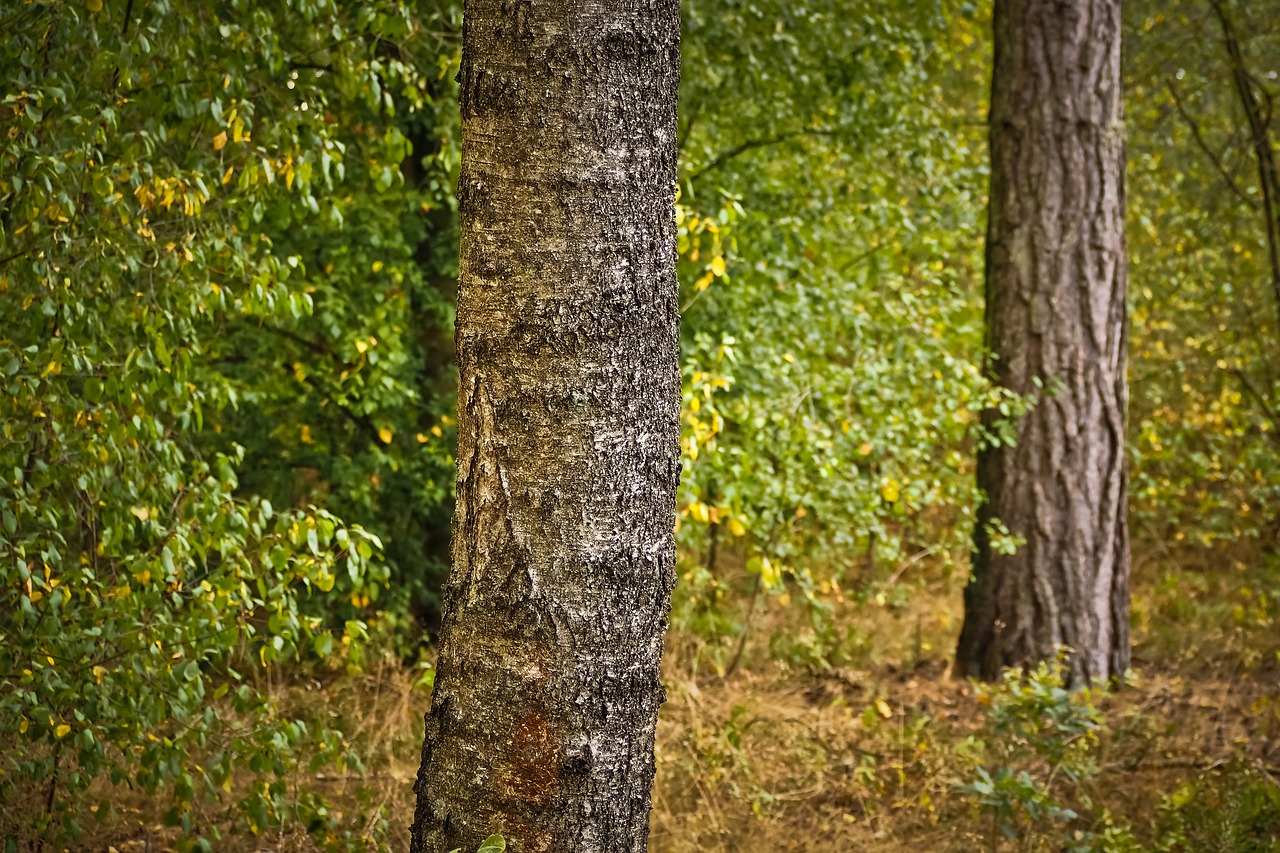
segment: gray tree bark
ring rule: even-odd
[[[465,0],[462,70],[461,264],[456,345],[460,372],[457,505],[435,688],[426,726],[411,843],[413,853],[471,850],[491,832],[504,833],[515,851],[645,851],[647,844],[656,714],[663,699],[659,665],[674,576],[675,495],[679,473],[679,353],[674,206],[679,35],[678,0]]]
[[[1018,424],[1016,445],[986,447],[978,457],[978,484],[987,497],[978,514],[972,579],[965,593],[965,617],[957,652],[956,673],[993,680],[1003,668],[1055,657],[1059,646],[1071,647],[1070,675],[1075,682],[1121,676],[1129,665],[1127,487],[1125,458],[1127,261],[1124,234],[1124,139],[1121,91],[1121,0],[997,0],[994,12],[995,59],[989,129],[991,167],[986,275],[989,370],[994,381],[1021,394],[1036,395],[1038,379],[1047,390],[1042,399]],[[1014,555],[995,553],[986,531],[993,518],[1027,541]]]

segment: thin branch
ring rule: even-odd
[[[1265,119],[1258,101],[1254,77],[1248,72],[1235,28],[1225,9],[1223,0],[1208,0],[1219,19],[1235,85],[1248,121],[1259,172],[1271,275],[1278,319],[1280,319],[1280,218],[1277,214],[1277,206],[1280,202],[1280,180],[1268,125],[1271,110],[1269,94],[1262,90],[1263,97],[1267,100]]]
[[[721,167],[733,159],[749,151],[782,143],[794,138],[806,136],[814,136],[833,137],[838,135],[838,131],[826,129],[804,129],[785,132],[770,137],[760,138],[745,141],[724,151],[691,175],[688,180],[693,181]]]
[[[1259,205],[1258,201],[1247,196],[1227,169],[1219,157],[1207,143],[1201,132],[1199,124],[1187,111],[1182,100],[1179,95],[1173,78],[1166,78],[1166,85],[1177,111],[1187,125],[1196,143],[1208,158],[1233,193],[1240,199],[1251,207],[1257,209]]]
[[[1271,422],[1274,429],[1270,434],[1275,441],[1280,442],[1280,414],[1261,391],[1253,384],[1241,369],[1232,369],[1231,373],[1237,378],[1248,395],[1253,398]]]

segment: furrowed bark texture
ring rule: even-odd
[[[1129,662],[1125,432],[1127,331],[1121,85],[1121,0],[996,0],[994,17],[995,56],[990,117],[991,178],[986,272],[987,328],[991,375],[998,385],[1035,396],[1037,378],[1048,392],[1018,424],[1016,445],[984,449],[978,459],[978,484],[988,498],[979,512],[972,580],[965,593],[965,618],[957,653],[957,673],[993,680],[1003,668],[1055,657],[1057,646],[1071,646],[1070,674],[1074,682],[1122,675]],[[985,530],[993,517],[1027,540],[1014,555],[995,554]]]
[[[674,575],[675,494],[679,475],[679,353],[674,206],[679,24],[678,0],[465,0],[462,68],[461,262],[456,345],[460,370],[457,505],[435,689],[426,727],[411,844],[413,853],[472,851],[491,832],[502,832],[515,851],[645,851],[647,844],[656,714],[663,699],[659,666]]]

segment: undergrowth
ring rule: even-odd
[[[1280,704],[1274,684],[1275,639],[1260,605],[1212,634],[1185,637],[1136,619],[1137,676],[1117,689],[1067,690],[1052,663],[985,685],[952,679],[946,658],[958,626],[958,577],[931,576],[925,566],[896,590],[877,589],[831,601],[818,617],[799,600],[763,599],[747,610],[748,578],[723,573],[727,595],[696,625],[679,615],[669,638],[665,677],[669,698],[660,715],[651,849],[656,853],[852,850],[1003,851],[1116,851],[1120,853],[1254,853],[1280,850],[1280,791],[1274,770],[1280,747]],[[109,811],[88,822],[79,848],[131,853],[205,845],[221,850],[334,851],[406,850],[423,720],[433,680],[430,658],[416,656],[401,624],[373,622],[369,639],[324,662],[293,669],[257,686],[281,717],[341,735],[326,748],[357,760],[291,764],[265,778],[241,767],[221,803],[192,810],[191,829],[166,825],[164,812],[140,790],[115,787]],[[1136,610],[1146,613],[1168,606],[1160,568],[1141,564],[1135,574]],[[1183,625],[1201,625],[1224,612],[1215,581],[1206,581]],[[237,805],[268,794],[279,807],[255,833],[246,831]],[[1267,569],[1259,563],[1247,585],[1264,589]],[[1196,667],[1183,664],[1187,648],[1197,650]],[[1186,558],[1182,572],[1196,574],[1195,563]]]

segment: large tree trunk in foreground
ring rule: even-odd
[[[1044,398],[1018,423],[1016,445],[986,448],[978,458],[978,483],[988,498],[979,513],[972,581],[965,592],[965,618],[957,653],[957,673],[992,679],[1005,667],[1054,658],[1058,645],[1071,647],[1070,672],[1073,681],[1122,675],[1129,661],[1125,437],[1126,291],[1127,274],[1123,224],[1123,119],[1121,103],[1121,0],[997,0],[995,7],[995,60],[990,117],[991,174],[986,297],[991,376],[998,384],[1024,394],[1037,395],[1037,380],[1045,384]],[[985,528],[994,517],[1027,542],[1012,555],[995,553]]]
[[[460,375],[457,508],[435,689],[426,728],[411,841],[414,853],[472,850],[490,832],[504,833],[515,851],[622,853],[647,849],[656,714],[663,699],[659,665],[674,574],[675,493],[679,474],[679,372],[674,196],[679,23],[678,0],[612,0],[608,2],[466,0],[462,67],[461,278],[456,322]]]

